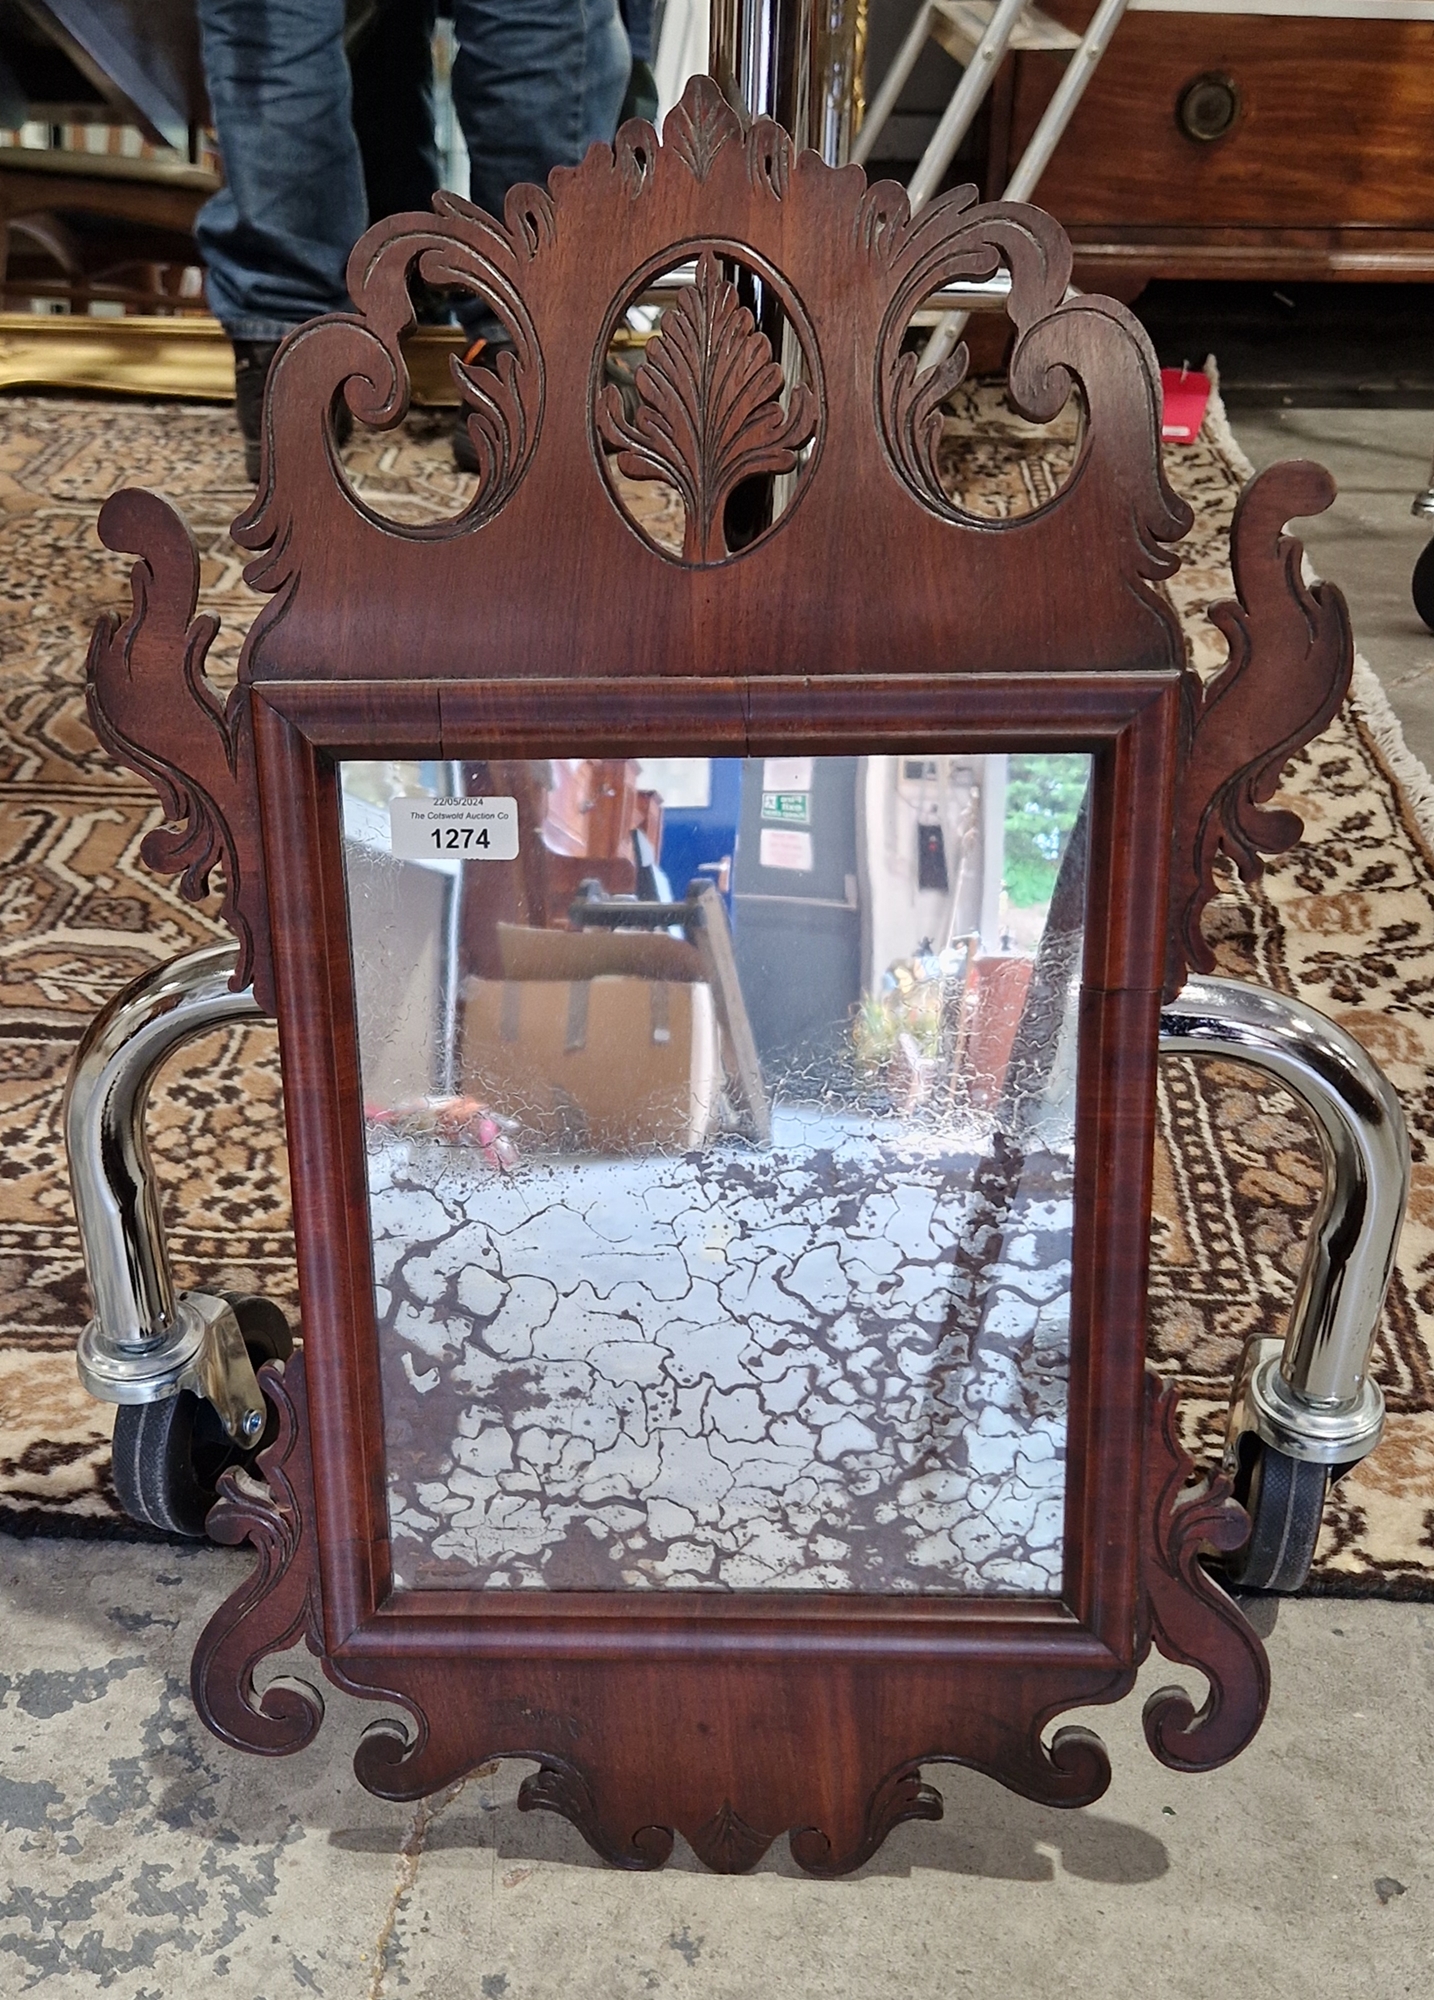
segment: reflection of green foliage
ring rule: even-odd
[[[921,1056],[934,1057],[939,1050],[944,989],[943,981],[931,980],[891,993],[866,995],[853,1012],[852,1035],[858,1071],[867,1074],[879,1073],[896,1055],[901,1034],[909,1034]]]
[[[1012,906],[1023,908],[1044,905],[1050,900],[1061,858],[1088,784],[1089,760],[1080,754],[1013,754],[1008,758],[1004,882]]]

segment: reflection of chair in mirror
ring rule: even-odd
[[[1211,958],[1200,924],[1220,854],[1249,869],[1299,837],[1293,815],[1263,812],[1287,755],[1328,721],[1347,683],[1351,646],[1338,593],[1304,584],[1285,522],[1331,497],[1317,468],[1272,467],[1247,489],[1232,529],[1239,602],[1216,609],[1232,655],[1211,690],[1192,674],[1162,580],[1189,518],[1162,480],[1155,361],[1135,321],[1109,301],[1066,297],[1070,246],[1037,210],[948,199],[911,216],[902,192],[830,170],[696,81],[658,138],[636,123],[546,190],[518,190],[501,225],[456,203],[372,231],[354,261],[355,312],[300,330],[274,363],[261,493],[235,531],[273,605],[254,625],[227,710],[205,681],[193,545],[153,496],[117,494],[101,516],[106,543],[142,553],[133,618],[96,633],[91,708],[111,750],[152,777],[185,829],[148,847],[196,895],[219,857],[256,1004],[280,1016],[304,1308],[303,1356],[259,1376],[282,1421],[260,1492],[230,1482],[210,1531],[264,1546],[264,1574],[216,1614],[195,1659],[200,1711],[231,1743],[296,1750],[319,1725],[316,1699],[254,1688],[255,1663],[306,1631],[336,1681],[409,1717],[364,1738],[359,1775],[387,1797],[425,1794],[493,1755],[535,1759],[524,1802],[558,1809],[624,1866],[659,1864],[680,1830],[713,1867],[749,1867],[779,1833],[816,1873],[858,1866],[898,1821],[938,1810],[919,1763],[963,1760],[1048,1803],[1088,1803],[1110,1776],[1098,1740],[1053,1718],[1128,1693],[1152,1644],[1209,1678],[1202,1709],[1166,1689],[1146,1709],[1147,1740],[1170,1766],[1204,1770],[1238,1753],[1260,1724],[1268,1678],[1259,1639],[1200,1558],[1236,1550],[1250,1530],[1227,1467],[1200,1479],[1179,1441],[1177,1396],[1144,1363],[1154,1093],[1162,999]],[[338,768],[377,756],[459,768],[472,807],[517,801],[516,846],[454,866],[461,1063],[528,1099],[535,1154],[500,1172],[365,1118],[364,880],[399,852],[347,853]],[[513,352],[464,390],[486,471],[466,512],[415,534],[355,501],[331,445],[334,394],[378,425],[402,416],[409,272],[477,290],[510,325]],[[935,289],[1003,261],[1011,267],[1012,398],[1028,418],[1053,419],[1078,381],[1089,413],[1072,477],[1033,514],[978,522],[946,494],[934,442],[963,358],[920,371],[911,318]],[[978,896],[957,893],[967,805],[917,840],[899,788],[949,785],[993,815],[1005,760],[1027,752],[1079,759],[1088,815],[1005,947],[994,823]],[[773,761],[703,863],[731,861],[732,931],[712,885],[679,904],[636,893],[638,788],[630,763],[662,756]],[[903,1103],[871,1005],[892,959],[923,945],[953,989],[982,958],[1021,962],[1000,1009],[909,1008],[925,1099]],[[600,367],[620,311],[681,244],[695,272],[635,369],[636,412],[613,407]],[[665,478],[686,517],[682,553],[656,543],[627,509],[622,478]],[[731,547],[725,503],[748,475],[781,477],[786,507]],[[756,1145],[715,1132],[718,1070],[737,1075]],[[989,1103],[963,1123],[953,1046],[964,1025]],[[802,382],[788,382],[742,293],[756,277]],[[1248,1399],[1273,1409],[1279,1356],[1260,1358]],[[910,859],[899,924],[875,905]],[[860,767],[882,758],[893,781],[861,794]],[[717,401],[685,423],[694,382]]]
[[[464,893],[460,920],[462,976],[501,977],[496,927],[505,921],[542,928],[566,925],[568,906],[583,880],[596,879],[609,894],[631,895],[637,887],[635,836],[660,836],[661,802],[655,793],[638,791],[635,759],[494,760],[460,766],[463,792],[475,796],[489,794],[514,797],[525,837],[520,845],[518,875],[484,880],[482,893]]]
[[[650,882],[662,842],[662,796],[637,784],[638,760],[558,758],[537,762],[496,761],[461,767],[466,794],[513,796],[523,830],[518,868],[457,875],[456,975],[462,1018],[455,1088],[502,1110],[547,1145],[621,1153],[651,1147],[696,1148],[724,1124],[764,1139],[771,1128],[759,1063],[738,980],[725,904],[712,885],[698,880],[680,905],[637,900],[640,871]],[[734,1105],[724,1117],[724,1073]]]

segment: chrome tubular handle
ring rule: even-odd
[[[1259,1341],[1242,1374],[1235,1416],[1289,1456],[1326,1463],[1348,1462],[1373,1449],[1382,1428],[1383,1398],[1366,1372],[1404,1212],[1409,1180],[1409,1141],[1397,1096],[1361,1045],[1310,1006],[1266,990],[1224,979],[1196,978],[1160,1014],[1160,1050],[1244,1062],[1273,1076],[1296,1094],[1314,1118],[1325,1159],[1326,1185],[1300,1277],[1282,1352]],[[241,1355],[225,1363],[232,1386],[220,1396],[209,1382],[222,1336],[206,1324],[219,1302],[176,1300],[144,1125],[149,1092],[160,1065],[179,1046],[218,1025],[262,1017],[251,991],[230,991],[238,948],[223,943],[196,951],[136,981],[105,1008],[84,1035],[73,1065],[63,1113],[74,1200],[97,1315],[80,1340],[80,1373],[91,1391],[114,1401],[143,1401],[202,1383],[237,1427],[254,1398]]]
[[[1249,1419],[1265,1440],[1292,1457],[1332,1464],[1360,1458],[1377,1443],[1383,1420],[1383,1395],[1367,1375],[1368,1364],[1402,1223],[1410,1177],[1409,1141],[1401,1106],[1392,1087],[1360,1043],[1316,1010],[1294,999],[1237,981],[1198,976],[1160,1014],[1160,1052],[1224,1058],[1260,1069],[1291,1089],[1314,1118],[1325,1162],[1325,1187],[1299,1280],[1282,1351],[1259,1354],[1241,1386],[1249,1402]]]
[[[237,1320],[227,1300],[198,1292],[176,1297],[145,1128],[149,1093],[159,1067],[178,1047],[216,1026],[261,1017],[251,990],[230,991],[239,948],[229,942],[199,949],[134,981],[108,1004],[85,1031],[72,1065],[62,1114],[74,1202],[96,1315],[78,1338],[77,1361],[82,1383],[99,1398],[120,1403],[145,1403],[190,1390],[212,1402],[230,1434],[245,1443],[257,1439],[264,1425],[264,1405]]]
[[[194,951],[138,979],[111,1000],[86,1030],[73,1061],[62,1112],[72,1189],[96,1315],[109,1341],[120,1346],[145,1347],[176,1322],[175,1294],[145,1131],[145,1113],[154,1078],[163,1061],[181,1045],[217,1025],[260,1016],[251,991],[229,991],[238,956],[238,946],[226,942]]]

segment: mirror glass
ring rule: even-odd
[[[1061,1588],[1078,1010],[1090,765],[1084,754],[342,763],[340,770],[396,1581],[404,1587],[778,1589],[1049,1595]]]

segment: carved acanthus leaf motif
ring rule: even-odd
[[[742,481],[756,475],[792,472],[798,451],[815,433],[818,404],[804,383],[792,388],[786,409],[782,406],[783,372],[712,250],[699,258],[696,281],[667,314],[634,375],[640,407],[631,422],[624,414],[619,390],[609,384],[602,393],[597,415],[602,437],[617,450],[617,466],[629,478],[666,480],[678,489],[685,511],[683,559],[690,563],[716,563],[728,554],[723,522],[726,500]]]
[[[945,507],[948,501],[937,458],[944,427],[943,402],[962,384],[969,365],[969,348],[959,341],[947,359],[918,373],[921,358],[914,352],[903,353],[883,390],[883,409],[894,454],[914,486]]]
[[[538,1770],[523,1780],[517,1800],[521,1811],[544,1810],[555,1812],[573,1824],[598,1854],[616,1867],[632,1871],[647,1871],[661,1868],[670,1857],[674,1841],[672,1828],[652,1824],[637,1829],[625,1846],[612,1838],[602,1823],[592,1785],[583,1772],[567,1760],[544,1753]]]
[[[94,626],[87,662],[87,707],[93,730],[113,757],[154,786],[168,819],[181,824],[149,832],[140,849],[146,863],[160,873],[181,874],[180,893],[194,903],[209,895],[211,871],[219,867],[225,880],[221,914],[241,946],[235,988],[253,983],[261,1005],[271,1009],[267,909],[246,689],[236,689],[224,703],[204,675],[205,658],[219,625],[212,615],[196,616],[199,576],[198,554],[187,526],[163,500],[140,490],[121,490],[105,500],[97,528],[106,547],[140,557],[131,572],[132,613],[125,621],[109,613]]]
[[[504,222],[507,233],[517,255],[529,263],[544,250],[551,249],[557,239],[556,208],[552,196],[546,187],[531,183],[518,183],[509,188],[504,203]]]
[[[477,489],[470,510],[485,517],[504,506],[526,467],[530,444],[530,429],[523,399],[519,362],[512,350],[500,350],[495,367],[468,366],[455,355],[451,360],[452,373],[468,410],[466,428],[478,457]]]
[[[1179,1440],[1178,1392],[1148,1370],[1143,1572],[1145,1596],[1140,1649],[1142,1659],[1153,1643],[1167,1660],[1197,1668],[1210,1682],[1206,1701],[1198,1712],[1183,1688],[1161,1689],[1149,1698],[1142,1713],[1146,1737],[1154,1756],[1171,1768],[1192,1772],[1214,1769],[1247,1747],[1262,1721],[1269,1694],[1269,1665],[1261,1642],[1237,1605],[1205,1569],[1200,1556],[1209,1551],[1230,1554],[1242,1547],[1251,1528],[1245,1510],[1232,1498],[1230,1478],[1221,1472],[1200,1486],[1189,1483],[1196,1469]]]
[[[251,1578],[219,1608],[205,1629],[195,1650],[190,1681],[197,1710],[208,1727],[230,1745],[261,1754],[282,1755],[301,1749],[312,1740],[323,1718],[323,1702],[314,1688],[292,1681],[277,1682],[256,1697],[253,1672],[265,1657],[306,1639],[314,1653],[322,1650],[317,1602],[312,1485],[309,1466],[302,1354],[282,1366],[267,1363],[259,1372],[260,1386],[279,1418],[276,1441],[259,1456],[265,1486],[232,1471],[220,1477],[220,1496],[205,1522],[210,1539],[228,1546],[251,1542],[260,1557]]]
[[[681,100],[663,121],[662,144],[681,159],[699,182],[705,181],[718,154],[723,147],[742,138],[741,122],[712,79],[699,75],[690,80]]]
[[[743,1873],[753,1867],[767,1850],[776,1835],[762,1833],[747,1822],[733,1808],[729,1800],[724,1800],[718,1811],[693,1834],[691,1843],[699,1858],[715,1872],[726,1874]]]
[[[638,118],[627,120],[619,129],[614,142],[614,157],[618,175],[630,198],[634,199],[650,186],[650,178],[660,149],[657,132],[649,121]]]
[[[1345,600],[1334,585],[1303,582],[1301,543],[1283,532],[1287,521],[1323,512],[1335,497],[1334,481],[1323,468],[1306,460],[1270,466],[1244,488],[1231,526],[1231,551],[1237,599],[1216,604],[1208,614],[1230,644],[1228,663],[1206,684],[1187,674],[1184,753],[1177,797],[1171,883],[1171,924],[1166,996],[1178,993],[1188,967],[1211,972],[1217,962],[1200,926],[1204,910],[1217,891],[1213,865],[1221,853],[1234,863],[1245,882],[1259,878],[1264,856],[1288,851],[1303,835],[1303,823],[1294,812],[1265,810],[1288,760],[1329,725],[1347,693],[1353,662],[1353,642]]]
[[[764,117],[754,121],[746,135],[746,152],[749,178],[754,186],[765,189],[775,200],[785,200],[789,188],[794,148],[788,134],[772,119]]]
[[[855,249],[884,266],[889,267],[910,222],[910,205],[906,190],[898,183],[890,181],[874,182],[865,190],[853,221],[852,243]]]
[[[871,1859],[897,1825],[913,1820],[940,1821],[945,1809],[940,1791],[922,1780],[919,1765],[909,1763],[888,1774],[869,1799],[861,1839],[852,1851],[834,1854],[830,1836],[813,1825],[792,1830],[788,1841],[793,1857],[806,1873],[822,1877],[833,1877],[849,1873]]]
[[[553,246],[555,205],[547,190],[522,184],[509,189],[503,226],[459,196],[443,190],[434,197],[435,215],[420,229],[401,229],[413,217],[389,217],[366,232],[351,254],[347,281],[359,312],[310,321],[284,342],[269,373],[264,410],[265,452],[260,486],[230,531],[240,546],[259,553],[244,573],[251,588],[281,596],[291,589],[316,490],[344,489],[363,517],[389,529],[373,498],[347,489],[328,414],[338,393],[359,422],[380,430],[400,421],[410,398],[403,339],[414,322],[411,278],[439,290],[460,290],[480,300],[501,322],[512,345],[498,354],[496,367],[468,367],[454,355],[449,360],[478,459],[476,488],[453,525],[455,530],[481,526],[509,502],[532,462],[541,429],[546,386],[543,358],[520,278],[528,265]],[[269,606],[251,628],[240,677],[247,680],[262,657],[270,625],[283,622],[284,606]]]
[[[909,484],[930,506],[952,518],[962,518],[945,491],[935,454],[944,428],[941,404],[960,386],[970,362],[967,347],[959,342],[946,360],[922,371],[918,353],[902,350],[913,312],[938,288],[953,281],[987,279],[1005,264],[1012,278],[1010,313],[1021,331],[1059,306],[1069,274],[1070,252],[1060,229],[1043,213],[1023,206],[979,206],[972,187],[953,189],[912,216],[905,192],[886,182],[867,189],[857,213],[854,246],[892,274],[893,289],[878,344],[876,388],[878,419],[888,451]]]

